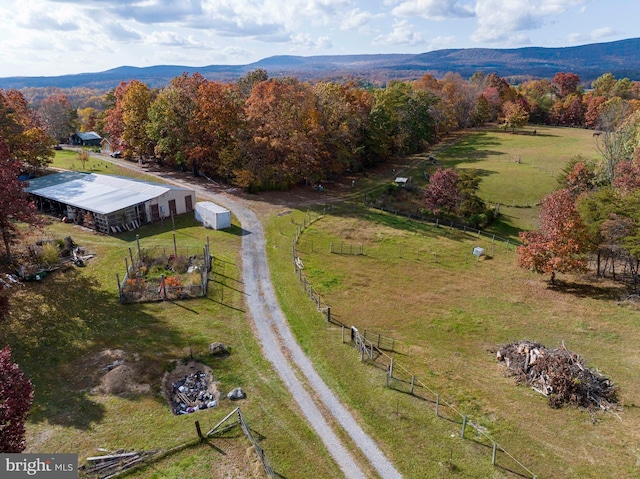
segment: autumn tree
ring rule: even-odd
[[[0,453],[19,453],[25,450],[25,422],[33,401],[33,386],[31,382],[24,374],[17,364],[12,361],[10,348],[6,347],[0,351]]]
[[[424,194],[425,207],[436,215],[445,214],[454,214],[457,210],[460,204],[462,197],[458,187],[459,174],[451,168],[445,169],[439,168],[429,177],[429,183]]]
[[[291,78],[264,81],[255,84],[245,106],[250,137],[246,167],[257,179],[257,186],[269,188],[287,188],[296,183],[303,181],[316,181],[321,178],[323,166],[317,153],[317,149],[321,137],[320,132],[319,113],[316,107],[316,99],[310,86]]]
[[[114,149],[121,150],[125,149],[126,145],[124,139],[124,133],[125,127],[123,119],[123,101],[127,87],[127,82],[121,82],[115,89],[106,93],[104,99],[106,106],[103,122],[104,131],[108,134],[111,144]]]
[[[574,198],[568,190],[564,189],[553,192],[542,199],[539,218],[540,226],[538,230],[519,233],[523,244],[518,247],[518,265],[522,267],[538,273],[551,275],[551,283],[555,285],[555,276],[556,272],[565,273],[586,271],[588,264],[587,253],[589,249],[587,242],[586,228],[575,206]]]
[[[80,131],[95,131],[100,129],[98,125],[99,121],[99,114],[98,110],[92,107],[87,107],[83,108],[79,108],[77,111],[77,121]]]
[[[134,157],[144,158],[153,153],[152,143],[147,132],[147,125],[149,121],[148,113],[152,100],[152,96],[151,91],[147,85],[137,80],[132,80],[127,86],[121,102],[123,131],[122,138],[127,146],[127,150],[124,155],[129,154]]]
[[[522,128],[527,124],[529,117],[528,111],[525,108],[520,102],[515,102],[507,101],[503,107],[503,115],[504,121],[503,125],[505,129],[512,129],[513,132],[517,128]]]
[[[13,159],[8,147],[0,133],[0,182],[3,186],[0,190],[0,232],[5,248],[7,262],[11,263],[13,259],[10,246],[19,238],[17,224],[23,222],[35,225],[39,224],[35,206],[28,198],[24,190],[24,185],[18,178],[21,166],[19,161]]]
[[[9,90],[4,92],[0,91],[0,132],[12,158],[22,162],[34,170],[38,170],[47,166],[52,160],[54,153],[53,146],[55,142],[42,126],[39,119],[34,111],[30,109],[23,95],[18,90]]]
[[[194,142],[200,139],[197,135],[203,132],[198,132],[194,136],[190,130],[190,125],[193,120],[199,96],[199,87],[207,81],[198,72],[190,77],[186,73],[181,76],[172,79],[168,86],[161,90],[150,106],[148,112],[149,119],[146,129],[150,139],[154,144],[154,153],[161,163],[182,168],[191,167],[197,172],[197,165],[190,161],[189,154]]]
[[[222,178],[228,181],[235,181],[234,170],[242,170],[240,150],[242,141],[245,137],[245,118],[243,102],[235,85],[207,81],[202,83],[199,87],[192,117],[189,123],[190,147],[188,154],[192,162],[197,163],[198,167],[204,174]]]
[[[86,164],[89,160],[90,156],[86,149],[81,149],[76,155],[76,159],[80,162],[82,170],[85,170]]]
[[[329,82],[320,82],[313,86],[313,90],[316,95],[320,126],[322,163],[328,175],[340,174],[346,171],[357,171],[361,170],[365,162],[363,145],[364,133],[368,127],[368,117],[371,106],[372,96],[353,83],[341,84]]]
[[[267,71],[261,68],[259,68],[247,73],[241,78],[236,82],[239,94],[245,99],[249,97],[251,94],[253,87],[258,83],[266,81],[269,79]]]
[[[580,79],[578,75],[574,73],[560,72],[556,73],[551,81],[551,86],[558,97],[562,99],[570,95],[578,92],[578,87],[580,83]]]
[[[74,131],[77,125],[77,113],[66,94],[57,94],[49,96],[42,100],[38,109],[38,113],[49,135],[59,143],[65,142]]]

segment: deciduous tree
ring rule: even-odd
[[[0,453],[21,453],[25,448],[25,422],[33,400],[33,386],[28,378],[24,374],[17,364],[12,361],[10,348],[6,347],[0,351]]]
[[[24,185],[18,178],[20,171],[20,163],[13,158],[0,132],[0,183],[2,187],[0,191],[0,230],[6,253],[7,262],[12,263],[11,245],[16,241],[18,234],[17,223],[24,222],[34,225],[39,224],[35,206],[28,198],[24,190]]]
[[[42,169],[51,162],[54,154],[53,146],[55,142],[47,133],[34,111],[30,109],[22,93],[16,90],[9,90],[5,92],[0,91],[0,131],[12,158],[22,162],[34,170]]]
[[[455,213],[460,204],[462,197],[458,187],[459,174],[452,169],[443,169],[439,168],[430,176],[429,183],[424,195],[425,204],[426,208],[436,214],[451,214]]]
[[[78,115],[71,102],[65,94],[56,94],[47,97],[41,101],[38,111],[48,134],[59,143],[66,141],[76,128]]]
[[[570,272],[585,271],[588,264],[588,246],[585,226],[575,206],[574,198],[568,190],[562,189],[547,195],[542,201],[539,218],[540,226],[538,230],[519,233],[523,245],[518,248],[518,265],[537,273],[551,274],[551,280],[553,285],[556,272],[566,273]]]

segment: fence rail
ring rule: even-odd
[[[391,338],[365,330],[361,333],[355,326],[349,326],[335,319],[331,314],[331,307],[327,304],[302,271],[304,266],[297,253],[297,245],[305,228],[322,217],[317,212],[304,218],[302,225],[297,225],[292,245],[292,260],[295,272],[311,300],[316,302],[318,311],[324,315],[327,321],[342,327],[342,342],[345,343],[345,337],[349,337],[348,343],[352,344],[359,352],[361,361],[386,371],[386,387],[421,398],[427,404],[433,405],[435,415],[461,424],[460,436],[491,447],[491,461],[492,465],[514,472],[522,476],[537,479],[536,475],[521,462],[508,452],[465,414],[459,411],[451,404],[443,399],[439,393],[428,386],[415,375],[394,361],[387,351],[394,351],[395,341]],[[452,223],[445,225],[454,228],[461,226],[464,232],[474,232],[480,237],[483,232],[461,225]],[[504,240],[507,247],[516,243],[491,235],[492,240]],[[468,430],[473,431],[474,437],[469,437]],[[435,225],[442,226],[436,218]]]
[[[137,303],[203,297],[207,295],[207,289],[213,258],[210,252],[209,240],[200,250],[201,260],[198,260],[199,256],[195,254],[180,256],[174,233],[172,252],[167,256],[167,247],[157,246],[150,248],[141,248],[139,236],[136,235],[137,248],[135,256],[132,248],[129,248],[129,256],[125,258],[125,274],[121,282],[119,273],[115,273],[120,303]],[[161,273],[159,277],[148,277],[147,273],[152,268],[157,266],[161,269],[167,270],[171,262],[181,261],[186,270],[185,274],[166,275]],[[145,263],[144,257],[152,259],[153,267]],[[187,254],[190,248],[185,248]]]
[[[231,429],[239,425],[247,438],[249,439],[261,462],[266,475],[271,479],[276,479],[279,477],[274,471],[267,459],[263,449],[254,436],[239,407],[232,411],[215,426],[204,435],[203,438],[209,438],[209,437],[222,434]],[[199,435],[201,435],[198,422],[196,426]]]

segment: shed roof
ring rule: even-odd
[[[219,213],[230,213],[229,210],[219,205],[212,202],[205,201],[201,202],[196,202],[196,210],[200,211],[203,210],[218,214]]]
[[[100,214],[107,214],[154,199],[171,190],[192,191],[187,189],[115,176],[83,173],[67,171],[30,180],[29,185],[24,191],[62,203]]]
[[[94,131],[89,131],[91,132],[77,132],[75,133],[80,139],[84,141],[93,140],[100,140],[102,137]]]

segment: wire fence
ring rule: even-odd
[[[119,299],[121,303],[137,303],[203,297],[207,295],[207,287],[212,264],[209,241],[200,249],[200,255],[196,254],[197,249],[185,247],[178,248],[174,233],[173,238],[173,245],[168,255],[166,246],[156,246],[149,248],[142,248],[139,237],[136,235],[136,255],[130,246],[128,257],[124,257],[125,267],[125,273],[123,279],[116,273]]]
[[[362,334],[357,327],[344,324],[332,315],[330,306],[302,272],[304,266],[297,252],[297,246],[304,231],[309,225],[325,216],[315,212],[310,212],[305,216],[301,225],[297,225],[292,244],[292,259],[295,273],[310,299],[315,303],[319,312],[323,314],[327,321],[342,327],[342,343],[352,344],[359,352],[361,362],[371,365],[385,372],[386,387],[421,399],[433,408],[437,417],[460,423],[460,437],[491,448],[491,461],[492,465],[520,476],[537,479],[536,475],[483,430],[484,428],[446,401],[440,393],[432,389],[414,374],[395,362],[393,357],[386,352],[394,352],[395,342],[392,338],[363,330]],[[348,254],[365,254],[364,249],[351,247]],[[483,232],[471,229],[467,230],[462,224],[463,233],[468,231],[481,237]],[[498,241],[505,241],[505,246],[516,246],[500,237]],[[450,223],[449,228],[456,228],[460,225]],[[492,242],[497,238],[491,235]]]
[[[239,425],[244,433],[251,443],[261,462],[266,475],[271,479],[276,479],[280,476],[275,473],[268,460],[262,448],[252,432],[239,407],[230,413],[215,426],[204,435],[202,435],[198,421],[196,424],[196,428],[200,437],[205,439],[213,436],[222,434]]]

